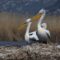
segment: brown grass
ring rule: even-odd
[[[45,22],[46,22],[48,26],[49,31],[50,29],[51,35],[51,41],[55,43],[58,42],[56,43],[60,43],[60,16],[55,15],[53,16],[46,16],[44,23]]]
[[[5,13],[0,13],[0,40],[5,40],[12,41],[12,40],[16,41],[24,38],[24,36],[26,28],[27,25],[24,25],[23,24],[24,23],[26,18],[25,19],[23,15],[20,15],[8,13],[3,12]],[[54,42],[58,42],[57,41],[59,42],[60,36],[60,16],[53,15],[55,16],[46,16],[43,22],[46,22],[48,26],[48,28],[51,32],[51,38],[53,39],[50,39]],[[31,31],[37,30],[36,29],[36,27],[37,21],[33,22],[30,32]],[[22,29],[21,28],[22,25],[25,27]]]
[[[20,40],[21,39],[21,35],[20,35],[19,31],[17,31],[18,26],[23,20],[23,16],[15,15],[16,14],[4,13],[0,13],[0,40]]]

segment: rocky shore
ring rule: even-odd
[[[54,44],[43,44],[37,43],[33,43],[33,44],[21,47],[9,46],[0,46],[0,60],[59,60],[60,58],[60,45]]]

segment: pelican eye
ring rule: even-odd
[[[41,25],[42,28],[45,27]]]

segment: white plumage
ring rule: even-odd
[[[32,39],[32,41],[35,40],[39,40],[37,34],[36,36],[36,31],[30,32],[29,33],[31,25],[31,22],[32,24],[31,19],[27,19],[26,21],[27,25],[27,27],[25,35],[25,39],[29,44]]]
[[[50,37],[50,33],[48,29],[47,31],[47,24],[46,23],[42,23],[43,20],[45,16],[46,12],[44,9],[42,9],[38,12],[42,14],[42,15],[37,24],[37,34],[39,38],[39,41],[42,42],[47,43],[47,41]]]
[[[33,42],[33,40],[41,42],[47,43],[47,41],[50,37],[50,33],[48,29],[47,31],[47,24],[46,23],[42,23],[43,20],[45,16],[46,12],[44,9],[41,9],[39,12],[39,14],[43,14],[42,15],[38,21],[37,26],[37,27],[36,31],[30,32],[29,33],[30,29],[32,23],[30,18],[26,20],[27,26],[26,32],[25,35],[25,39],[29,44],[32,39]]]

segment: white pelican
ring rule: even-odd
[[[35,41],[39,40],[37,34],[36,36],[36,31],[30,32],[29,33],[31,25],[31,22],[32,24],[31,19],[27,19],[26,21],[27,25],[27,27],[25,35],[25,40],[29,43],[32,41],[30,40]]]
[[[42,9],[38,12],[41,14],[42,14],[42,15],[39,20],[37,24],[37,34],[40,42],[47,43],[47,41],[50,37],[50,33],[49,30],[45,29],[47,28],[47,24],[46,23],[42,23],[43,18],[44,19],[46,12],[44,9]]]

